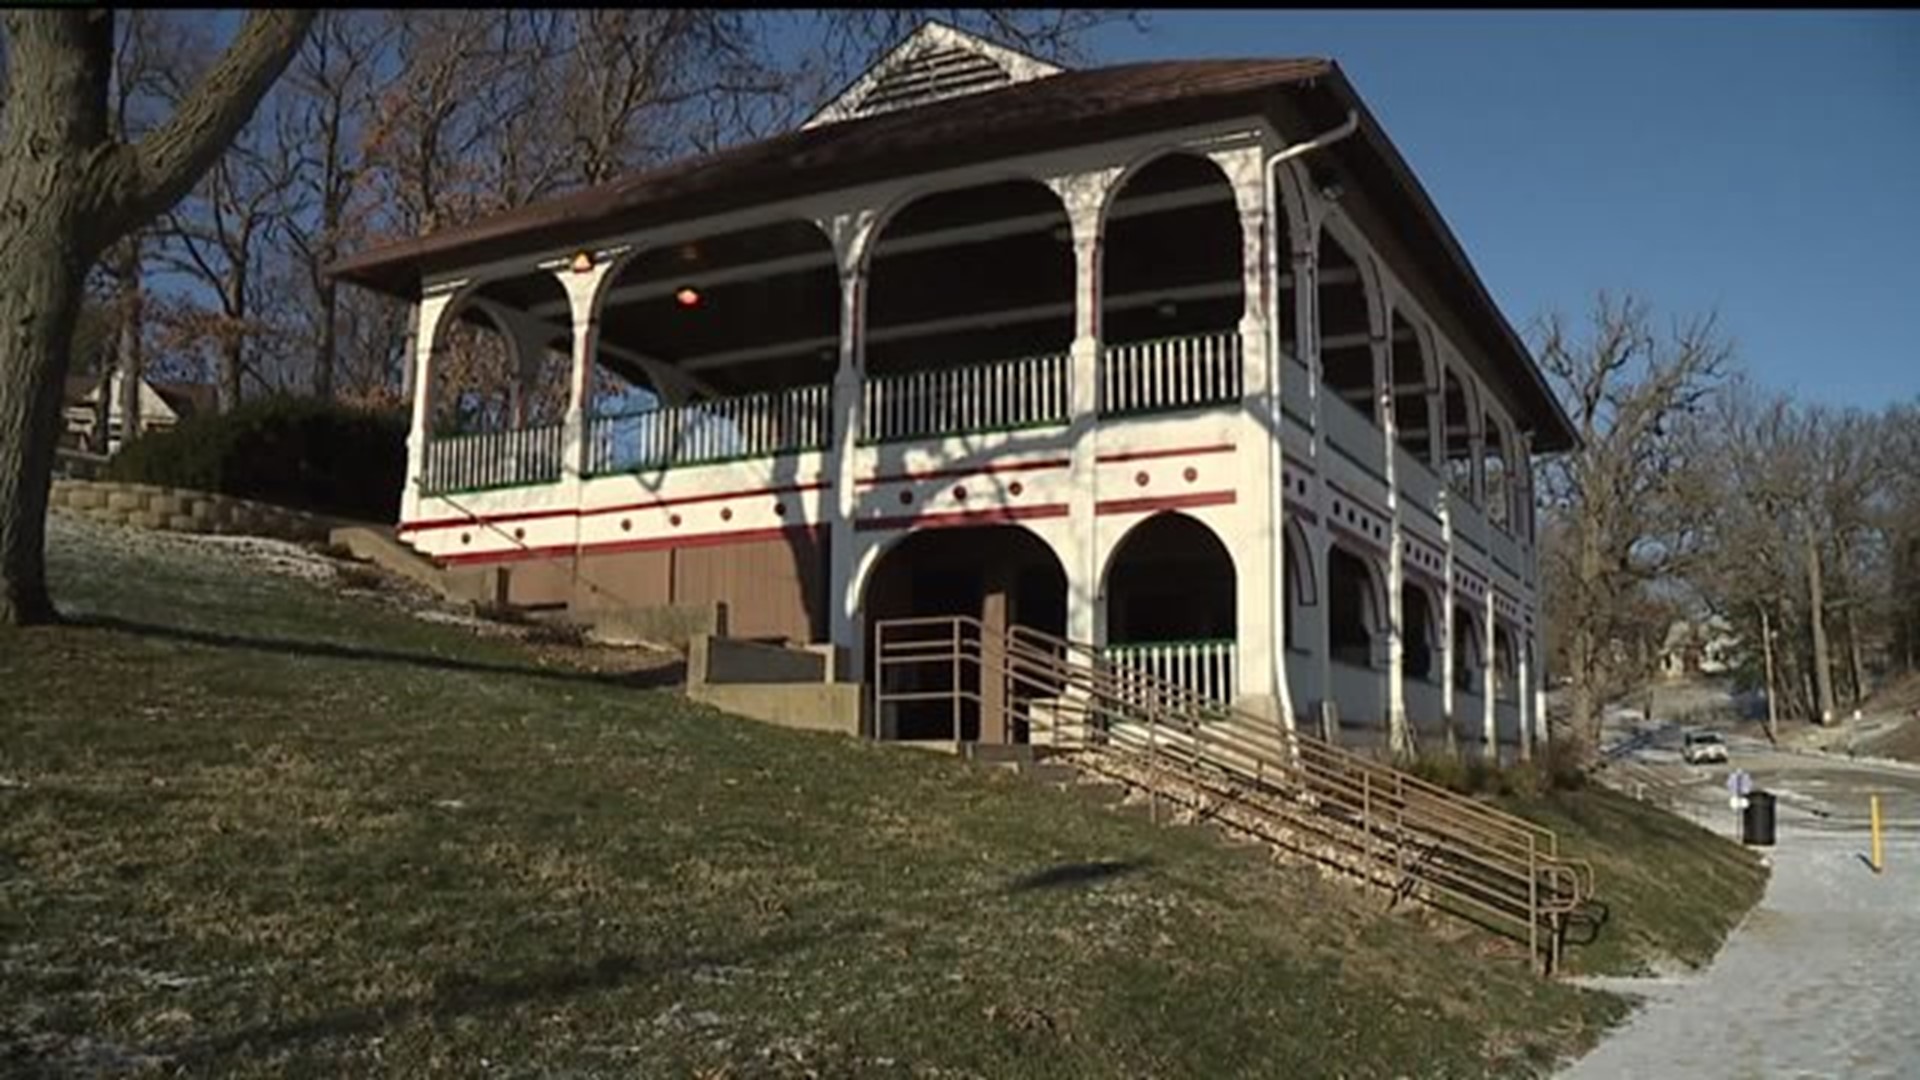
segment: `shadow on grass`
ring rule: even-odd
[[[458,971],[440,975],[429,995],[381,1004],[335,1009],[304,1018],[254,1024],[229,1033],[191,1042],[174,1048],[169,1056],[182,1065],[205,1064],[234,1052],[255,1051],[274,1055],[312,1042],[370,1036],[407,1023],[444,1021],[533,1004],[552,1005],[579,996],[650,983],[705,968],[740,966],[871,932],[881,927],[879,920],[858,915],[834,924],[764,937],[740,949],[724,953],[697,953],[668,957],[607,953],[587,963],[564,964],[506,977],[484,977]]]
[[[1125,860],[1104,860],[1058,865],[1020,877],[1009,884],[1006,891],[1012,893],[1085,885],[1125,875],[1145,868],[1153,863],[1151,859],[1137,858]]]
[[[526,677],[631,689],[654,689],[676,686],[685,680],[684,661],[638,672],[606,673],[515,665],[317,641],[251,636],[162,625],[103,615],[87,615],[69,619],[67,625],[106,630],[221,649],[240,649],[276,655],[333,659],[408,666],[448,672]]]

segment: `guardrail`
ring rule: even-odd
[[[533,485],[555,481],[562,475],[564,429],[558,424],[531,428],[433,437],[427,443],[421,487],[423,494],[433,495],[490,488]]]
[[[1101,650],[1101,656],[1110,663],[1135,668],[1162,682],[1181,686],[1211,701],[1226,703],[1232,701],[1236,685],[1237,644],[1233,639],[1198,640],[1108,645]]]
[[[826,448],[831,436],[831,387],[823,384],[782,389],[623,413],[593,416],[587,424],[587,475],[597,475],[773,456]]]
[[[1103,416],[1176,410],[1235,403],[1242,399],[1244,382],[1241,343],[1237,331],[1163,339],[1105,347],[1100,358],[1098,411]]]
[[[1070,415],[1070,357],[1058,353],[872,377],[864,385],[861,418],[861,441],[868,444],[913,438],[1066,424]]]
[[[951,709],[954,739],[961,740],[964,716],[996,705],[1006,710],[1007,730],[1043,724],[1056,747],[1121,754],[1147,768],[1266,816],[1287,829],[1305,829],[1369,867],[1366,879],[1404,896],[1471,912],[1524,930],[1532,957],[1541,958],[1544,931],[1548,971],[1557,964],[1566,922],[1595,896],[1592,865],[1562,856],[1553,831],[1310,736],[1248,714],[1132,667],[1106,663],[1100,649],[1018,626],[1000,633],[967,616],[886,620],[876,625],[873,701],[876,730],[883,730],[887,709],[909,702],[946,703]]]

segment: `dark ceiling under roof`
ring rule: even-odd
[[[800,130],[626,177],[419,238],[399,241],[347,257],[328,268],[334,277],[406,299],[417,298],[423,280],[505,258],[562,252],[636,230],[891,178],[1238,116],[1263,115],[1289,138],[1305,138],[1338,125],[1351,109],[1361,116],[1360,134],[1325,151],[1366,192],[1505,383],[1523,428],[1534,432],[1537,453],[1571,449],[1577,437],[1530,354],[1492,299],[1431,200],[1336,64],[1325,59],[1154,61],[1070,72],[908,109]],[[1314,130],[1290,130],[1281,118],[1306,118]]]

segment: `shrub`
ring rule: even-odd
[[[144,435],[125,446],[109,463],[106,479],[203,490],[335,516],[382,522],[397,519],[405,475],[407,420],[397,412],[375,412],[316,399],[283,396],[248,402],[226,414],[209,414],[187,418],[171,430]]]

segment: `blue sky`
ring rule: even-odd
[[[1657,318],[1716,309],[1747,370],[1769,386],[1820,402],[1871,407],[1920,395],[1920,12],[1313,12],[1181,10],[1149,13],[1150,31],[1104,29],[1090,44],[1097,63],[1176,58],[1318,55],[1337,60],[1432,196],[1507,316],[1522,332],[1535,314],[1551,308],[1584,317],[1596,289],[1635,290],[1654,303]]]

